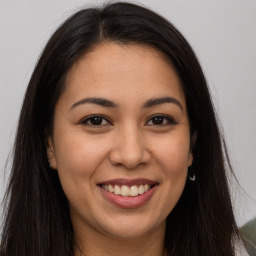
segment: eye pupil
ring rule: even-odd
[[[163,117],[157,116],[155,117],[153,117],[152,122],[154,125],[159,125],[163,124]]]
[[[90,123],[93,125],[101,125],[102,123],[102,117],[94,116],[96,117],[91,117],[90,119]]]

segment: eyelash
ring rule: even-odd
[[[155,126],[159,127],[169,125],[174,125],[178,123],[172,118],[172,117],[161,114],[157,114],[150,117],[150,118],[146,123],[147,126]],[[84,119],[79,123],[83,125],[88,125],[96,127],[100,127],[108,125],[112,125],[112,122],[111,122],[105,117],[101,115],[92,115]],[[160,121],[160,124],[154,124],[153,121],[159,122]],[[94,121],[99,122],[99,124],[93,124]],[[107,122],[104,124],[102,124],[102,122]],[[151,122],[153,124],[148,124]],[[161,123],[162,120],[163,123]]]
[[[157,115],[153,115],[146,123],[147,125],[152,126],[158,126],[173,125],[178,123],[176,122],[172,117],[161,114],[155,114]],[[156,120],[154,121],[159,121],[159,119],[165,123],[162,124],[148,124],[148,123],[153,121],[154,118]]]
[[[88,125],[97,127],[104,126],[110,124],[112,124],[108,119],[103,116],[99,115],[92,115],[82,120],[80,123],[84,125]],[[97,121],[101,121],[100,124],[94,124],[92,123],[93,119],[97,122]],[[103,120],[105,122],[107,123],[105,124],[102,125]]]

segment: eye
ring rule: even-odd
[[[92,115],[86,118],[81,121],[81,124],[85,125],[96,126],[103,126],[111,124],[107,119],[102,116],[98,115]]]
[[[159,126],[175,124],[177,123],[174,119],[168,116],[159,114],[157,115],[156,115],[150,118],[146,123],[146,125],[155,126]]]

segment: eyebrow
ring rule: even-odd
[[[73,104],[70,108],[70,110],[80,105],[87,104],[87,103],[91,104],[95,104],[101,106],[111,108],[116,108],[119,106],[118,104],[114,102],[103,98],[95,97],[88,97],[90,98],[85,98]],[[159,98],[153,98],[148,100],[144,103],[142,107],[145,108],[149,108],[154,106],[163,104],[167,103],[171,103],[176,104],[183,112],[183,107],[181,103],[176,99],[172,97],[161,97]]]
[[[70,109],[71,110],[76,107],[83,104],[87,104],[86,103],[99,105],[105,107],[113,108],[117,108],[118,106],[119,105],[113,102],[103,98],[91,97],[89,98],[85,98],[73,104]]]
[[[154,106],[156,105],[160,105],[166,103],[172,103],[176,104],[183,112],[183,107],[181,103],[181,102],[176,99],[172,97],[162,97],[160,98],[154,98],[150,99],[144,103],[143,107],[145,108],[149,108]]]

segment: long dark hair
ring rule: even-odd
[[[60,184],[57,172],[52,171],[49,166],[46,153],[46,137],[52,134],[55,105],[65,87],[65,79],[68,72],[75,62],[94,46],[104,41],[110,41],[122,44],[136,43],[153,47],[164,53],[173,64],[181,80],[185,95],[192,135],[196,133],[197,137],[193,150],[194,160],[189,170],[190,175],[196,175],[196,182],[188,180],[181,198],[167,219],[165,246],[169,255],[176,256],[230,256],[235,255],[234,243],[239,236],[233,213],[229,192],[226,172],[229,166],[224,163],[227,158],[223,152],[223,139],[218,127],[215,113],[205,78],[197,59],[189,44],[175,27],[162,17],[143,7],[128,3],[117,3],[107,4],[99,8],[91,8],[80,10],[64,22],[51,37],[44,50],[34,70],[26,92],[20,116],[14,148],[13,162],[9,185],[5,199],[6,204],[5,219],[1,243],[1,250],[5,256],[58,256],[73,256],[75,242],[73,230],[69,214],[68,202]]]

